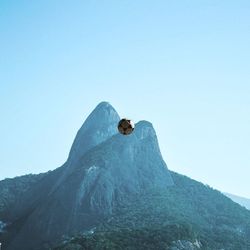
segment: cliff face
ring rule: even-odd
[[[88,117],[82,126],[77,133],[70,151],[68,161],[69,163],[74,162],[80,159],[85,153],[87,151],[97,145],[106,140],[117,133],[117,125],[120,119],[119,115],[113,107],[109,103],[105,102],[101,102],[92,112]]]
[[[147,122],[139,122],[136,126],[135,132],[129,136],[125,136],[118,134],[108,140],[90,151],[81,160],[81,165],[78,170],[82,175],[80,186],[77,197],[78,205],[80,210],[93,211],[100,213],[108,214],[112,213],[113,202],[123,199],[128,196],[142,192],[148,189],[157,188],[163,189],[174,183],[161,156],[157,142],[157,139],[153,128],[151,124]]]
[[[151,189],[164,189],[173,184],[171,176],[161,156],[155,132],[151,124],[145,121],[139,122],[136,126],[134,133],[128,136],[117,134],[117,124],[120,118],[113,107],[107,103],[101,103],[91,114],[78,132],[71,149],[68,160],[62,167],[48,173],[30,189],[21,196],[20,203],[13,207],[12,216],[9,217],[11,224],[8,229],[10,233],[6,240],[7,249],[42,249],[48,244],[52,244],[63,235],[70,235],[87,229],[112,214],[114,206],[121,201],[134,194],[139,194]]]

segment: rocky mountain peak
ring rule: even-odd
[[[151,123],[147,121],[143,120],[141,121],[136,124],[136,128],[135,132],[136,136],[140,138],[141,139],[143,139],[147,137],[156,137],[156,133],[153,127],[152,123]]]
[[[69,154],[69,161],[76,160],[82,157],[86,151],[107,139],[117,133],[117,125],[120,119],[119,115],[113,107],[107,102],[100,102],[87,118],[82,126],[77,133]]]

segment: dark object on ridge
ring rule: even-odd
[[[132,133],[134,129],[134,124],[131,120],[124,118],[120,120],[118,124],[118,129],[120,133],[124,135],[128,135]]]

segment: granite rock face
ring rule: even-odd
[[[54,192],[63,182],[67,176],[71,174],[74,170],[75,166],[77,166],[80,160],[85,154],[88,150],[94,147],[117,133],[117,125],[120,119],[119,115],[113,107],[107,102],[100,102],[97,106],[91,113],[78,131],[73,143],[67,160],[64,165],[65,169],[61,175],[57,179],[52,188],[51,192]]]
[[[6,225],[7,224],[2,221],[0,221],[0,233],[3,233],[5,229]]]
[[[191,242],[187,240],[180,240],[173,242],[172,245],[169,249],[170,250],[197,250],[202,248],[202,244],[197,240],[195,242]]]
[[[91,114],[78,132],[71,149],[67,162],[61,167],[48,173],[30,189],[24,193],[20,199],[20,203],[14,206],[8,231],[10,232],[5,243],[7,250],[22,249],[43,249],[54,244],[56,240],[60,240],[63,235],[71,235],[88,229],[96,225],[102,220],[112,214],[114,205],[132,195],[152,189],[163,189],[173,184],[172,178],[162,158],[159,148],[155,131],[151,123],[142,120],[136,125],[134,133],[126,137],[117,133],[117,124],[119,120],[119,115],[109,103],[100,103]]]
[[[88,117],[82,126],[78,131],[70,151],[68,161],[73,161],[74,162],[80,159],[88,150],[104,141],[117,133],[117,125],[120,119],[119,115],[113,107],[109,103],[105,102],[101,102],[93,111]]]
[[[142,121],[137,124],[135,132],[129,136],[125,136],[118,134],[114,136],[102,144],[91,150],[82,158],[80,170],[82,174],[82,180],[78,194],[78,204],[81,211],[87,208],[96,213],[101,213],[108,214],[112,213],[113,203],[128,196],[142,192],[148,189],[157,188],[163,189],[173,184],[172,179],[166,165],[162,159],[158,145],[156,135],[152,125],[148,122]]]

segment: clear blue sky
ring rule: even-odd
[[[122,116],[131,117],[136,122],[142,119],[150,120],[156,129],[163,156],[170,169],[189,176],[220,190],[244,196],[250,197],[250,1],[211,0],[155,1],[138,0],[106,1],[53,1],[49,0],[31,1],[21,1],[1,0],[0,7],[0,179],[28,173],[38,173],[59,167],[66,159],[76,132],[92,109],[102,100],[109,101]]]

